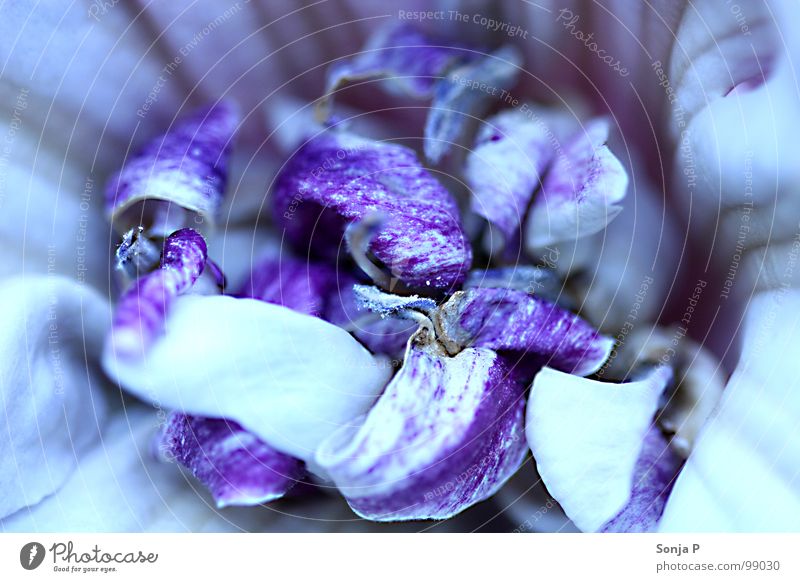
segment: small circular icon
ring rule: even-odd
[[[40,566],[45,557],[45,549],[43,545],[37,542],[29,542],[23,546],[20,552],[20,562],[23,568],[27,570],[33,570]]]

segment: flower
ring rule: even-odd
[[[255,505],[279,498],[312,519],[351,519],[337,496],[367,520],[448,519],[436,528],[471,529],[469,515],[484,512],[508,529],[539,529],[524,501],[547,493],[582,530],[781,530],[800,524],[794,387],[796,216],[797,165],[783,160],[798,124],[792,23],[781,1],[726,14],[712,3],[671,3],[618,14],[595,5],[504,4],[500,18],[510,26],[481,26],[482,19],[375,26],[371,7],[345,25],[344,13],[330,2],[284,14],[270,4],[148,10],[150,24],[168,31],[152,54],[142,59],[141,29],[128,27],[126,8],[93,6],[88,14],[20,5],[4,9],[5,23],[24,32],[6,36],[6,97],[14,105],[1,167],[5,185],[3,239],[11,242],[0,292],[11,316],[4,332],[2,393],[8,428],[1,440],[4,530],[297,528],[303,520],[283,520],[269,506],[213,510],[169,461],[178,461],[208,489],[218,506]],[[187,100],[211,103],[186,115]],[[523,497],[498,518],[493,512]]]

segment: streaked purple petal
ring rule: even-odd
[[[515,265],[517,266],[482,270],[478,269],[470,271],[464,285],[464,289],[479,288],[511,289],[524,292],[552,302],[563,302],[569,300],[565,286],[555,271],[545,267],[525,265]]]
[[[396,94],[404,94],[419,98],[429,98],[433,93],[433,87],[449,68],[472,57],[471,52],[455,46],[448,46],[441,42],[430,38],[407,23],[393,23],[379,29],[370,39],[361,52],[353,58],[336,62],[327,72],[326,93],[329,100],[336,89],[348,82],[363,79],[386,78],[384,85],[389,92]]]
[[[548,246],[581,238],[601,231],[622,210],[619,204],[625,196],[629,178],[621,164],[605,144],[609,137],[610,123],[605,117],[589,120],[568,142],[554,161],[545,178],[540,191],[533,201],[526,227],[526,243],[530,249],[535,250]]]
[[[277,180],[273,198],[274,217],[293,244],[304,251],[329,259],[333,258],[342,244],[346,226],[379,216],[382,221],[367,248],[391,275],[411,288],[439,292],[460,284],[466,275],[472,260],[471,247],[462,226],[457,205],[446,189],[420,164],[412,150],[395,144],[371,141],[348,133],[330,131],[306,143],[286,165]]]
[[[187,228],[174,232],[164,242],[160,268],[137,279],[133,284],[120,298],[115,311],[111,333],[119,356],[128,358],[141,357],[144,352],[163,331],[168,312],[175,297],[189,289],[203,272],[207,257],[206,243],[198,232]]]
[[[602,532],[647,532],[654,531],[662,514],[676,477],[682,465],[682,461],[672,450],[667,440],[657,427],[652,426],[644,438],[643,445],[633,473],[633,481],[630,499],[617,515],[600,528]]]
[[[566,135],[571,135],[579,127],[577,121],[565,111],[524,104],[518,108],[506,110],[486,120],[477,135],[475,143],[466,160],[465,177],[472,194],[472,210],[489,221],[499,232],[502,246],[521,239],[522,233],[520,228],[528,211],[530,202],[556,152],[563,147]]]
[[[334,268],[326,264],[316,263],[288,257],[269,256],[255,264],[248,280],[243,286],[238,295],[285,306],[301,313],[323,317],[327,310],[329,297],[335,292],[339,275]],[[349,275],[341,274],[345,285],[352,285],[352,279]]]
[[[547,488],[577,526],[584,531],[596,531],[622,511],[630,498],[637,462],[641,455],[643,443],[654,422],[661,395],[672,380],[672,370],[664,365],[649,370],[642,379],[622,384],[604,383],[545,368],[536,375],[530,394],[526,417],[526,434],[539,472]]]
[[[209,490],[219,507],[234,505],[257,505],[282,497],[305,473],[304,464],[298,460],[278,452],[234,421],[185,415],[181,413],[171,413],[160,437],[159,450],[169,459],[174,459],[190,470]]]
[[[520,467],[526,452],[523,435],[523,387],[509,374],[509,370],[494,352],[484,349],[466,349],[454,357],[439,354],[433,346],[411,345],[404,365],[360,424],[343,427],[320,446],[316,459],[330,475],[356,513],[368,519],[379,521],[395,521],[415,519],[445,519],[490,496]]]
[[[424,149],[426,158],[433,163],[437,163],[463,135],[465,130],[493,99],[499,99],[515,82],[522,63],[521,53],[514,46],[508,45],[478,59],[463,65],[450,72],[445,79],[436,84],[434,95],[424,129]]]
[[[121,232],[139,223],[140,215],[131,208],[138,203],[148,200],[162,201],[169,204],[169,208],[160,210],[171,214],[170,223],[178,219],[184,209],[196,213],[204,220],[213,222],[223,198],[232,139],[238,124],[238,112],[231,103],[221,102],[194,112],[176,121],[167,133],[151,140],[135,155],[126,161],[123,167],[109,182],[106,189],[106,212]]]
[[[525,372],[547,366],[583,377],[598,370],[609,356],[614,340],[598,333],[593,327],[578,316],[548,301],[517,290],[476,288],[457,293],[442,306],[441,325],[445,334],[459,345],[490,348],[508,357],[512,363],[519,363]]]

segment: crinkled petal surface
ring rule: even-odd
[[[463,282],[472,260],[471,247],[462,226],[457,205],[446,189],[421,165],[412,150],[395,144],[371,141],[351,134],[329,131],[306,143],[285,166],[277,180],[273,198],[275,220],[292,243],[304,252],[310,249],[313,253],[329,258],[335,256],[342,243],[346,226],[378,214],[386,220],[369,244],[369,250],[395,278],[411,287],[439,291],[449,289]]]
[[[433,98],[424,129],[424,149],[426,158],[433,163],[438,163],[441,159],[462,136],[464,132],[474,118],[483,112],[494,96],[498,96],[513,85],[519,73],[522,62],[521,53],[513,46],[507,45],[494,52],[459,67],[448,74],[446,78],[436,84]]]
[[[220,102],[175,121],[167,133],[149,142],[134,156],[125,162],[120,172],[111,179],[106,189],[106,210],[110,218],[124,231],[139,218],[135,215],[128,218],[122,215],[136,203],[148,200],[160,200],[197,213],[204,219],[213,223],[222,201],[227,175],[227,166],[234,132],[238,124],[238,114],[232,103]]]
[[[577,526],[584,531],[595,532],[618,514],[629,500],[637,464],[647,434],[650,429],[661,396],[673,374],[668,367],[652,369],[644,379],[622,384],[604,383],[544,368],[537,374],[532,387],[527,408],[526,433],[539,472],[547,488]]]
[[[171,413],[160,437],[159,448],[163,455],[180,463],[208,488],[219,507],[234,505],[257,505],[282,497],[306,471],[300,461],[277,451],[233,421]]]
[[[602,527],[602,532],[646,532],[655,531],[662,514],[676,477],[682,465],[682,461],[671,449],[668,441],[657,427],[652,425],[645,437],[640,454],[634,470],[631,494],[628,501],[618,514]]]
[[[546,366],[581,376],[590,374],[598,370],[609,356],[613,343],[612,339],[601,335],[590,325],[576,315],[550,302],[517,290],[490,288],[473,288],[457,294],[441,307],[441,326],[446,334],[460,345],[489,348],[508,356],[513,363],[525,364],[522,368]]]
[[[442,356],[425,347],[414,346],[412,339],[403,367],[376,404],[361,422],[339,429],[320,448],[316,459],[330,475],[354,510],[365,518],[381,521],[420,519],[445,519],[492,495],[521,465],[526,451],[523,420],[524,402],[522,386],[511,377],[507,368],[493,351],[485,349],[466,349],[454,357]]]
[[[0,336],[0,400],[4,414],[0,436],[0,518],[26,506],[35,504],[61,486],[75,467],[75,457],[96,440],[106,414],[106,401],[100,388],[104,381],[97,364],[102,350],[102,341],[110,323],[109,306],[100,295],[74,282],[58,277],[11,278],[0,285],[0,302],[4,310],[3,332]]]
[[[124,387],[144,399],[185,413],[233,420],[278,450],[304,460],[310,458],[322,440],[341,426],[368,410],[385,385],[391,370],[385,362],[374,357],[344,330],[314,317],[262,301],[221,296],[187,296],[178,298],[167,321],[166,331],[141,361],[132,362],[116,357],[113,335],[109,338],[103,360],[106,371]]]
[[[529,248],[536,250],[562,242],[581,238],[599,232],[615,218],[622,208],[619,204],[625,196],[628,183],[628,176],[622,165],[605,144],[609,137],[610,123],[606,118],[598,118],[587,122],[564,146],[563,150],[557,155],[543,182],[542,187],[533,202],[526,228],[526,242]]]

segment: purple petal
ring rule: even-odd
[[[266,258],[255,265],[248,280],[238,295],[285,306],[301,313],[323,317],[326,311],[329,297],[335,292],[338,277],[335,269],[329,265],[278,256]],[[342,275],[345,285],[352,284],[352,279],[346,275]]]
[[[214,221],[222,200],[227,176],[227,165],[232,143],[232,138],[238,124],[238,113],[232,103],[220,102],[212,106],[199,110],[176,121],[167,133],[150,141],[134,156],[127,160],[122,169],[109,181],[106,191],[106,210],[109,217],[124,231],[139,223],[140,213],[125,212],[137,203],[149,200],[157,200],[169,203],[170,223],[179,218],[183,209],[195,212],[204,220]]]
[[[546,300],[531,296],[524,292],[508,289],[492,289],[476,288],[455,294],[442,308],[441,325],[445,334],[459,345],[490,348],[508,357],[511,362],[521,366],[521,373],[534,372],[543,365],[583,377],[598,370],[609,356],[614,340],[600,334],[589,324],[576,315]]]
[[[631,495],[628,502],[615,517],[608,521],[602,528],[601,532],[645,532],[654,531],[662,514],[676,477],[682,465],[682,461],[672,450],[667,440],[657,427],[652,426],[644,439],[641,452],[634,469]]]
[[[477,135],[475,143],[466,160],[465,174],[467,183],[472,193],[472,211],[485,218],[498,230],[503,246],[514,240],[521,240],[520,227],[527,213],[530,202],[556,152],[560,149],[567,133],[572,134],[578,126],[576,121],[564,111],[549,109],[525,104],[519,108],[504,111],[486,120]]]
[[[552,302],[561,304],[569,299],[564,285],[556,272],[546,267],[523,265],[482,270],[477,269],[470,272],[464,284],[465,289],[478,288],[510,289],[524,292]]]
[[[207,487],[220,508],[232,505],[257,505],[282,497],[303,475],[305,471],[303,463],[292,457],[278,452],[233,421],[184,415],[180,413],[171,413],[164,428],[159,445],[161,451],[169,458],[173,458],[191,471],[193,475]]]
[[[433,87],[449,68],[458,63],[471,58],[470,52],[455,46],[446,46],[441,42],[430,39],[412,26],[405,23],[393,24],[380,29],[373,35],[360,53],[353,58],[337,62],[327,71],[326,92],[329,98],[336,89],[348,82],[361,79],[386,78],[385,88],[393,94],[405,94],[418,98],[429,98],[433,93]]]
[[[130,358],[142,356],[146,348],[162,333],[170,306],[177,296],[190,288],[203,272],[207,257],[206,243],[198,232],[187,228],[174,232],[164,242],[160,268],[137,279],[133,284],[120,298],[116,308],[111,332],[118,356]]]
[[[447,77],[436,85],[433,101],[426,122],[424,133],[424,149],[426,158],[436,164],[450,149],[453,143],[457,142],[470,122],[481,113],[493,97],[500,98],[515,83],[523,58],[517,49],[510,45],[502,47],[496,51],[477,60],[466,64],[450,72]]]
[[[367,248],[393,277],[414,289],[446,290],[461,283],[467,273],[472,257],[470,245],[462,226],[457,205],[446,189],[421,166],[412,150],[395,144],[376,142],[345,133],[330,131],[305,144],[287,164],[277,179],[273,200],[275,218],[293,244],[316,255],[330,259],[337,254],[347,225],[380,216],[383,220]]]
[[[442,355],[430,344],[426,346],[413,345],[409,348],[404,365],[360,425],[343,427],[320,446],[316,459],[330,475],[356,513],[368,519],[379,521],[394,521],[416,519],[445,519],[494,494],[520,466],[526,453],[523,434],[523,390],[497,355],[487,349],[466,349],[454,357]]]
[[[577,134],[570,139],[549,170],[539,193],[534,200],[526,227],[528,247],[534,250],[584,237],[602,231],[622,209],[618,204],[625,197],[628,181],[628,176],[622,165],[605,144],[609,135],[609,121],[603,117],[589,121]]]

